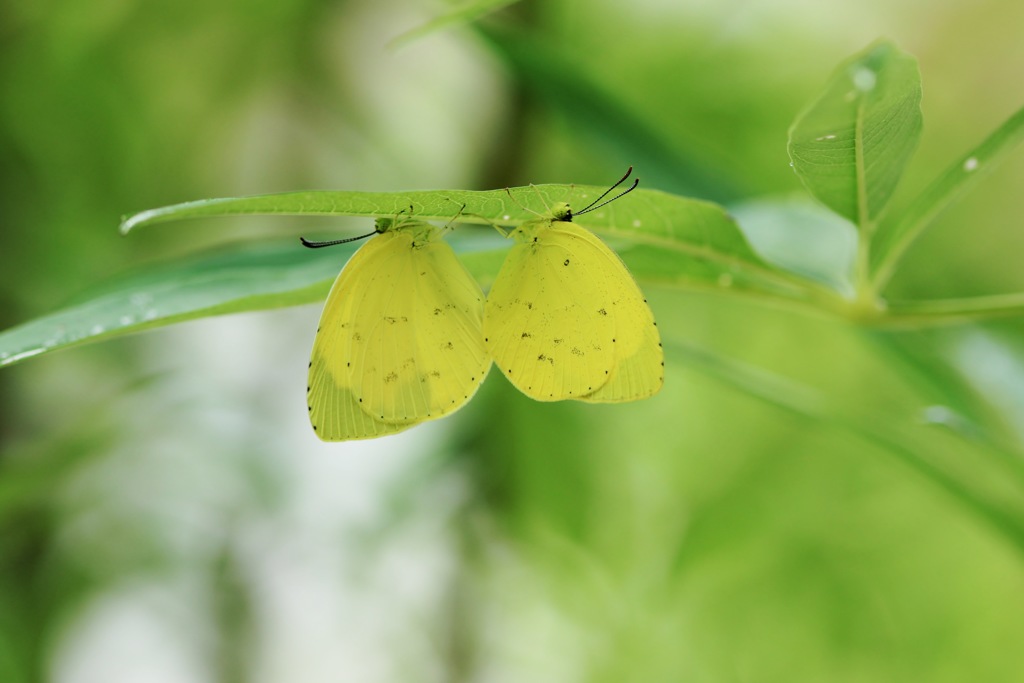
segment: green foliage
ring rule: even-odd
[[[929,226],[932,221],[949,205],[959,199],[992,170],[1024,139],[1024,108],[1014,114],[984,141],[957,160],[928,187],[905,212],[883,223],[879,232],[875,248],[872,252],[871,266],[874,291],[882,291],[894,274],[899,262],[909,247]]]
[[[392,40],[391,45],[396,48],[413,42],[430,34],[455,25],[471,23],[491,13],[513,4],[519,0],[472,0],[452,9],[443,15],[438,16],[422,25],[407,31]]]
[[[570,16],[560,4],[516,3],[465,41],[492,57],[508,87],[502,124],[473,133],[464,122],[489,118],[479,82],[456,70],[411,71],[431,96],[391,87],[374,110],[385,79],[367,67],[394,64],[374,53],[339,78],[338,67],[397,34],[415,67],[452,33],[436,31],[510,3],[479,0],[414,30],[331,3],[255,4],[236,14],[213,5],[101,14],[80,31],[62,18],[50,51],[17,40],[0,51],[20,93],[0,106],[0,146],[11,225],[27,227],[5,246],[6,322],[29,320],[0,333],[0,435],[0,679],[39,680],[96,595],[149,581],[183,581],[210,601],[180,600],[203,627],[168,629],[168,639],[196,632],[197,651],[224,680],[245,680],[309,596],[303,570],[328,556],[326,576],[354,585],[375,619],[395,618],[380,655],[419,672],[425,659],[451,681],[493,677],[536,680],[851,681],[1009,680],[1024,664],[1014,646],[1022,617],[1004,607],[1024,595],[1019,573],[1024,541],[1022,282],[1014,281],[1018,237],[998,233],[1013,201],[966,194],[1024,138],[1024,108],[973,149],[971,127],[942,121],[945,103],[966,101],[998,122],[1012,108],[988,82],[1003,39],[983,58],[986,102],[961,73],[943,87],[933,54],[950,50],[948,36],[919,51],[930,86],[923,104],[916,60],[884,41],[845,61],[790,129],[791,174],[781,145],[784,126],[821,74],[820,36],[799,37],[788,18],[759,41],[742,39],[745,15],[725,28],[675,18],[642,23],[643,8],[609,6]],[[320,217],[355,216],[353,231],[403,211],[444,224],[466,204],[448,240],[486,289],[509,246],[489,224],[513,225],[566,200],[577,209],[604,187],[554,184],[487,190],[392,191],[405,185],[491,187],[562,178],[597,183],[635,162],[644,187],[578,222],[607,239],[639,280],[660,323],[668,364],[664,391],[650,401],[618,406],[543,405],[524,398],[493,376],[457,418],[381,445],[371,458],[347,447],[307,452],[275,401],[275,388],[301,415],[306,346],[316,327],[295,333],[302,351],[261,349],[246,318],[223,321],[239,335],[225,340],[199,326],[133,340],[131,333],[216,315],[319,303],[357,244],[310,252],[292,238]],[[295,492],[303,471],[331,501],[362,503],[387,496],[352,485],[359,466],[402,470],[379,529],[348,508],[356,532]],[[409,575],[390,576],[375,552],[412,537],[445,556],[440,577],[414,572],[433,591],[426,602],[406,597]],[[300,192],[176,204],[125,219],[126,240],[114,241],[112,211],[193,197],[268,192],[294,186],[364,187],[380,192]],[[154,397],[203,361],[195,348],[237,356],[244,382],[202,375],[198,385],[163,402]],[[943,251],[922,236],[942,234],[945,209],[967,198],[972,223],[951,225],[957,247]],[[412,147],[449,119],[472,151]],[[16,37],[41,27],[24,2],[13,14]],[[979,266],[965,252],[995,236],[1001,247]],[[66,295],[129,263],[134,269],[70,299]],[[801,182],[815,200],[750,194],[798,190]],[[339,40],[328,26],[363,32],[366,42]],[[102,339],[110,343],[51,357],[52,351]],[[288,593],[268,591],[268,576],[285,576]],[[937,257],[915,270],[911,246]],[[468,86],[442,97],[446,77]],[[403,446],[433,457],[401,461]],[[423,178],[415,163],[436,165],[439,175]],[[212,440],[203,427],[220,419],[224,425]],[[957,40],[973,35],[953,17]]]
[[[123,276],[84,296],[80,302],[53,314],[34,320],[2,333],[3,349],[0,353],[0,364],[11,364],[39,354],[96,340],[108,339],[143,330],[206,316],[303,304],[323,298],[337,273],[339,259],[355,251],[353,246],[340,247],[335,253],[307,252],[290,241],[286,243],[248,244],[204,254]]]
[[[714,204],[641,188],[627,198],[576,219],[580,224],[612,239],[631,243],[621,253],[640,282],[687,289],[718,289],[773,305],[803,307],[863,324],[915,327],[954,322],[963,316],[1001,315],[1020,311],[1024,295],[1010,294],[1008,299],[947,302],[869,302],[870,308],[859,307],[861,297],[872,294],[869,283],[855,280],[853,298],[844,295],[843,273],[810,278],[791,264],[770,265],[756,254],[728,212]],[[309,303],[323,298],[342,261],[357,245],[333,252],[308,252],[295,243],[238,246],[120,279],[74,306],[0,334],[0,363],[9,364],[56,349],[205,316]],[[858,253],[868,253],[875,224],[894,189],[920,134],[920,85],[915,61],[889,44],[881,42],[843,64],[817,100],[798,118],[789,135],[795,170],[814,196],[860,228]],[[553,205],[566,200],[579,207],[604,190],[596,186],[542,185],[490,191],[451,190],[392,193],[320,191],[198,201],[142,212],[122,222],[122,233],[171,221],[222,216],[266,215],[391,217],[407,212],[422,220],[455,220],[463,224],[512,226],[548,212]],[[880,441],[957,491],[1024,544],[1024,515],[1002,513],[914,454],[919,451],[878,431],[874,425],[885,418],[842,418],[843,408],[829,408],[825,398],[788,398],[790,392],[743,381],[740,387],[818,420],[836,420],[870,440]],[[916,228],[962,191],[980,158],[989,165],[1015,142],[1023,117],[1020,113],[970,155],[971,169],[959,162],[909,211]],[[477,278],[492,281],[501,257],[495,237],[478,235],[456,242]],[[768,232],[790,230],[796,222],[793,211],[771,220]],[[776,208],[765,206],[746,210],[756,224]],[[906,239],[910,229],[897,222],[894,240]],[[829,218],[807,219],[826,230]]]
[[[1024,294],[953,302],[877,302],[867,309],[858,307],[858,298],[871,293],[869,282],[854,282],[854,299],[844,297],[842,273],[824,274],[828,288],[785,264],[773,266],[757,255],[726,210],[708,202],[642,189],[576,221],[604,236],[633,244],[621,251],[639,281],[690,289],[716,289],[775,305],[806,307],[866,324],[916,327],[957,321],[964,316],[1004,315],[1020,311]],[[109,338],[200,317],[307,303],[322,299],[344,258],[358,246],[352,243],[334,252],[308,252],[295,243],[237,246],[121,278],[69,308],[0,334],[0,365],[89,341]],[[798,118],[789,135],[795,170],[813,194],[840,215],[861,227],[859,253],[869,250],[875,222],[895,188],[920,133],[920,88],[915,61],[889,44],[881,42],[843,64],[818,99]],[[321,191],[197,201],[143,212],[122,221],[122,233],[170,221],[221,216],[267,215],[392,217],[407,212],[422,220],[454,220],[467,224],[511,226],[549,212],[551,206],[566,200],[579,207],[604,190],[596,186],[542,185],[490,191],[451,190],[392,193]],[[915,231],[923,228],[925,219],[961,193],[982,158],[988,166],[1017,140],[1024,116],[1020,112],[976,150],[955,165],[909,211]],[[487,283],[493,279],[501,256],[495,239],[480,235],[456,242],[475,275]],[[782,232],[797,222],[792,211],[772,220],[768,231]],[[754,224],[776,210],[772,205],[747,210]],[[892,240],[906,239],[910,229],[897,222]],[[828,218],[809,219],[826,229]],[[785,392],[776,392],[776,400],[786,406]]]
[[[101,294],[53,315],[0,333],[0,365],[93,339],[111,337],[204,316],[308,303],[324,296],[345,258],[357,245],[350,245],[343,251],[312,253],[295,242],[254,248],[244,245],[176,265],[169,265],[110,284]],[[701,281],[704,286],[714,287],[722,273],[735,278],[737,289],[799,299],[812,295],[807,287],[765,264],[755,255],[726,211],[712,204],[649,190],[637,190],[627,202],[614,203],[580,218],[580,224],[611,237],[626,238],[648,248],[626,259],[636,261],[635,275],[663,281]],[[480,192],[450,191],[396,193],[308,192],[235,199],[204,200],[145,212],[124,220],[122,231],[184,218],[235,215],[345,215],[389,218],[407,210],[420,219],[448,220],[464,206],[460,221],[512,225],[548,212],[555,203],[576,197],[578,203],[600,195],[602,187],[548,186],[511,189],[514,199],[504,190]],[[494,278],[500,261],[476,255],[474,272],[483,282]],[[478,237],[457,243],[460,250],[470,252],[501,245],[499,240]],[[680,257],[697,257],[712,268],[679,269]]]
[[[826,85],[823,93],[797,119],[789,132],[789,151],[796,173],[816,198],[864,231],[869,231],[881,215],[918,143],[922,127],[920,106],[921,88],[917,62],[891,44],[882,42],[844,62]]]
[[[1024,135],[1024,109],[937,181],[903,218],[883,232],[882,250],[871,248],[876,225],[915,147],[921,130],[919,77],[915,60],[884,41],[843,63],[818,99],[798,117],[791,130],[789,147],[794,168],[811,193],[842,217],[860,227],[858,265],[878,261],[884,285],[895,260],[940,209],[962,193],[983,161],[987,170]],[[854,299],[844,297],[844,274],[826,275],[830,289],[801,273],[770,265],[757,255],[725,209],[706,202],[641,188],[626,199],[580,217],[577,222],[598,233],[638,245],[622,253],[639,280],[690,288],[722,288],[738,295],[760,297],[773,304],[803,306],[876,326],[917,326],[1012,314],[1024,309],[1024,293],[976,300],[889,302],[877,298],[865,271],[855,266]],[[60,348],[204,316],[308,303],[325,293],[338,256],[304,254],[298,246],[245,247],[118,281],[96,298],[0,334],[0,366]],[[511,226],[548,212],[553,205],[566,200],[578,206],[603,191],[597,186],[541,185],[503,190],[479,191],[448,190],[393,193],[318,191],[196,201],[143,212],[123,220],[122,232],[171,221],[219,216],[270,215],[392,217],[407,211],[418,219],[446,221],[462,209],[457,222]],[[489,268],[474,273],[484,282],[494,279],[496,259],[488,259]],[[752,222],[775,208],[751,212]],[[774,223],[780,233],[787,227]]]

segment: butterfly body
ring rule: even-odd
[[[491,361],[482,341],[483,294],[479,285],[460,263],[435,226],[410,220],[394,223],[379,221],[379,232],[354,254],[332,287],[326,303],[314,343],[309,370],[308,401],[310,419],[319,438],[330,441],[370,438],[399,432],[420,423],[450,414],[469,401],[487,374]]]

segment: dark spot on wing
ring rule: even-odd
[[[604,308],[602,308],[598,310],[598,313],[603,316],[607,316],[607,310]]]
[[[392,371],[391,373],[387,374],[384,378],[384,382],[387,384],[398,380],[398,374]]]
[[[565,266],[569,266],[570,262],[570,260],[566,258],[563,265]]]
[[[521,334],[521,338],[531,338],[532,335],[531,334],[527,332],[524,332]]]

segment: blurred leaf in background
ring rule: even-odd
[[[205,320],[29,360],[0,374],[0,681],[482,680],[903,681],[1012,680],[1023,664],[1016,645],[1024,617],[1010,607],[1023,597],[1024,332],[1018,318],[925,329],[873,329],[732,293],[746,283],[696,269],[683,288],[654,253],[627,234],[611,240],[641,279],[667,344],[666,386],[655,399],[622,406],[538,405],[493,376],[458,417],[366,444],[321,445],[307,427],[302,388],[318,306]],[[321,188],[386,192],[436,188],[491,189],[535,183],[604,184],[633,162],[644,187],[726,203],[761,259],[848,294],[853,228],[808,201],[786,155],[786,131],[842,61],[884,35],[917,58],[924,85],[921,143],[886,210],[898,214],[936,177],[1022,106],[1013,85],[1024,61],[1019,33],[1024,7],[1006,0],[922,8],[889,3],[587,3],[553,0],[514,3],[334,2],[14,2],[0,8],[0,200],[5,228],[0,247],[0,323],[5,329],[79,300],[101,280],[152,282],[181,257],[196,265],[180,294],[214,271],[224,292],[265,271],[258,307],[313,301],[348,255],[297,253],[265,238],[366,227],[366,219],[239,218],[117,236],[121,216],[186,200]],[[936,222],[909,251],[885,292],[895,302],[1023,291],[1016,226],[1024,161],[1018,152]],[[452,240],[483,280],[498,262],[469,227]],[[433,20],[444,16],[481,17],[472,25]],[[395,49],[393,39],[430,28]]]

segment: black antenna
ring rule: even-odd
[[[364,239],[379,233],[379,229],[361,236],[342,239],[326,241],[311,241],[307,240],[303,237],[299,237],[303,246],[311,249],[328,247]]]
[[[634,179],[634,183],[630,187],[614,197],[598,204],[606,196],[622,184],[632,173],[633,167],[630,166],[624,176],[589,205],[583,209],[572,214],[578,216],[598,209],[622,197],[635,189],[638,185],[639,179]]]

